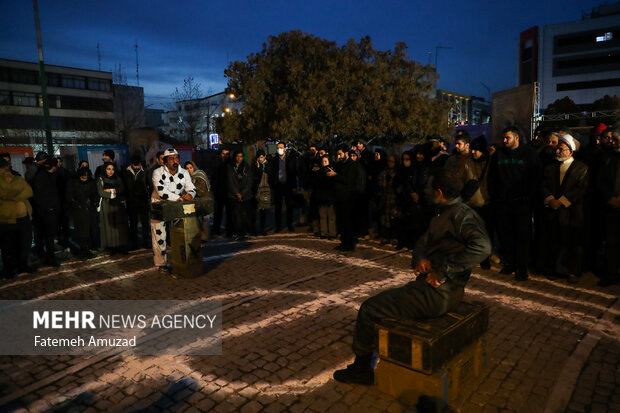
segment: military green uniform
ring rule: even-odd
[[[438,205],[438,214],[432,218],[428,229],[417,242],[413,252],[412,265],[423,259],[428,259],[439,280],[445,282],[438,287],[433,287],[425,281],[425,273],[403,287],[388,290],[366,300],[359,309],[353,341],[353,351],[358,355],[372,353],[375,349],[375,324],[385,317],[400,320],[408,320],[441,316],[456,307],[463,297],[465,286],[474,267],[491,254],[491,245],[484,223],[476,212],[458,198],[448,203]]]

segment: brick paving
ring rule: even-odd
[[[351,361],[351,335],[358,306],[365,298],[386,288],[404,284],[411,278],[409,253],[365,241],[352,253],[335,253],[333,241],[321,240],[297,233],[272,235],[237,244],[219,240],[205,245],[205,275],[195,279],[174,279],[153,269],[151,254],[143,249],[128,256],[104,256],[85,262],[65,262],[59,270],[45,269],[38,273],[0,283],[0,299],[185,299],[218,298],[224,303],[222,356],[0,356],[0,411],[80,411],[351,412],[398,412],[414,410],[371,386],[353,386],[335,382],[330,375]],[[487,302],[491,308],[489,336],[493,350],[489,367],[481,376],[464,383],[451,409],[463,412],[620,412],[620,313],[617,299],[620,287],[599,289],[594,276],[587,274],[574,286],[535,277],[524,283],[516,283],[511,277],[476,268],[466,291],[468,297]]]

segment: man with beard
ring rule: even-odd
[[[541,170],[538,154],[531,147],[520,142],[521,138],[517,128],[512,126],[504,129],[502,133],[503,147],[493,154],[489,168],[488,182],[490,195],[496,211],[497,232],[502,250],[502,256],[505,264],[500,273],[505,274],[510,274],[514,272],[516,281],[524,281],[528,279],[528,265],[530,252],[532,229],[532,204],[539,196],[539,190]]]
[[[437,207],[437,215],[431,220],[429,228],[417,242],[412,254],[412,267],[414,268],[415,280],[402,287],[390,289],[368,299],[360,306],[355,327],[352,349],[356,356],[354,363],[334,373],[334,379],[341,382],[370,385],[374,383],[373,356],[375,349],[375,324],[385,318],[389,318],[403,321],[424,318],[438,317],[454,309],[462,300],[465,286],[469,279],[472,268],[490,254],[490,241],[480,217],[469,207],[461,202],[459,194],[461,188],[448,171],[442,169],[434,172],[429,182],[428,196]]]
[[[545,275],[553,279],[557,276],[567,278],[569,283],[576,283],[582,272],[583,265],[585,230],[585,222],[584,209],[585,197],[588,190],[588,169],[585,164],[573,158],[573,155],[580,145],[571,135],[561,135],[556,150],[556,162],[545,167],[543,172],[542,189],[542,194],[544,209],[542,213],[541,234],[541,244],[546,250],[539,258],[540,263],[539,267]]]
[[[545,140],[546,144],[545,145],[540,152],[540,156],[541,164],[543,168],[548,165],[556,163],[556,148],[559,142],[560,134],[556,132],[550,132],[546,135]]]
[[[151,196],[151,202],[172,201],[187,201],[193,199],[196,195],[196,190],[189,172],[179,166],[179,157],[178,153],[175,149],[172,148],[165,150],[163,159],[164,165],[154,171],[152,179],[155,188]],[[151,219],[151,227],[152,243],[154,254],[154,264],[163,272],[168,272],[166,250],[166,229],[165,222],[157,220]]]

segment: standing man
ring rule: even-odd
[[[228,191],[227,195],[230,207],[230,218],[232,219],[234,230],[233,240],[239,241],[248,238],[250,234],[254,231],[255,223],[250,221],[250,217],[253,216],[252,211],[254,199],[254,185],[253,170],[244,160],[244,153],[240,150],[235,151],[234,161],[228,165],[227,183]]]
[[[228,149],[222,148],[220,152],[220,162],[214,170],[211,181],[214,195],[214,208],[213,231],[214,235],[221,235],[221,225],[224,209],[226,209],[226,229],[228,237],[232,235],[232,225],[229,208],[227,206],[227,180],[228,166],[230,162],[230,152]]]
[[[607,154],[600,169],[597,181],[597,187],[604,205],[605,246],[606,268],[605,274],[599,283],[600,286],[609,286],[620,282],[620,207],[620,130],[615,130],[612,135],[612,151]]]
[[[559,276],[567,279],[569,283],[576,283],[583,270],[583,262],[586,233],[584,208],[586,195],[588,191],[588,167],[583,163],[574,159],[573,155],[580,145],[571,135],[561,135],[556,150],[556,162],[545,167],[543,171],[542,186],[543,210],[541,216],[543,222],[537,227],[541,228],[540,249],[545,251],[538,258],[540,262],[540,267],[547,276],[552,279]]]
[[[374,381],[374,373],[372,365],[373,352],[375,351],[375,324],[386,317],[398,320],[413,320],[421,318],[439,317],[455,308],[462,300],[465,286],[474,267],[491,253],[490,241],[481,218],[468,206],[462,203],[459,197],[461,188],[448,171],[442,169],[434,172],[429,183],[428,196],[437,207],[438,214],[431,220],[429,228],[418,241],[413,251],[412,264],[416,279],[402,287],[390,289],[368,299],[360,306],[355,327],[352,349],[356,356],[354,363],[334,373],[334,379],[341,382],[371,385]]]
[[[196,195],[196,190],[190,175],[186,170],[179,166],[179,157],[178,153],[175,149],[171,148],[165,151],[163,157],[164,165],[154,171],[152,179],[154,188],[151,198],[151,202],[171,201],[187,201],[193,199]],[[159,267],[161,272],[168,272],[166,249],[166,229],[165,222],[151,219],[151,225],[152,245],[154,253],[154,264]]]
[[[293,232],[293,203],[292,196],[297,190],[297,171],[295,159],[287,156],[285,145],[281,142],[277,144],[277,157],[272,161],[270,182],[275,204],[275,232],[280,232],[282,227],[282,204],[284,201],[286,208],[286,222],[289,232]]]
[[[505,264],[500,273],[505,274],[515,273],[515,280],[524,281],[528,279],[528,264],[532,239],[532,206],[537,198],[540,182],[541,170],[540,161],[538,155],[532,147],[521,143],[519,131],[516,127],[512,126],[504,129],[502,133],[503,147],[493,154],[489,168],[488,184],[491,200],[497,212],[496,228],[501,246],[503,259]]]
[[[350,159],[351,156],[357,157],[356,151],[352,149],[347,149],[346,144],[337,150],[336,170],[329,170],[326,175],[333,178],[334,207],[336,215],[336,222],[341,238],[341,244],[335,248],[343,252],[354,250],[357,240],[355,236],[354,219],[354,202],[358,194],[364,191],[365,177],[363,173],[363,168],[356,162]]]
[[[129,220],[129,239],[130,249],[138,249],[138,223],[141,223],[141,232],[142,236],[141,241],[142,247],[147,247],[150,230],[149,227],[149,195],[147,187],[146,172],[142,166],[140,155],[133,155],[130,160],[130,164],[123,173],[123,178],[126,190],[127,207]]]
[[[456,177],[459,181],[460,185],[464,185],[467,180],[466,162],[470,157],[470,139],[469,134],[461,130],[459,130],[455,138],[455,153],[446,160],[445,167],[450,169],[456,173]]]
[[[62,204],[58,188],[57,161],[55,157],[48,157],[44,162],[40,170],[32,179],[30,183],[34,194],[33,199],[35,219],[36,233],[39,238],[36,247],[38,256],[44,260],[44,264],[54,267],[59,267],[60,265],[55,258],[54,242],[57,234]]]

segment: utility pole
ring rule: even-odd
[[[101,61],[100,46],[98,42],[97,44],[97,48],[98,66],[98,70],[101,71]]]
[[[39,63],[39,74],[41,89],[43,105],[44,128],[45,130],[47,151],[50,156],[54,156],[54,151],[51,128],[51,120],[49,111],[49,107],[47,91],[47,80],[45,70],[40,26],[38,4],[37,0],[33,0],[34,15],[36,32]]]
[[[135,45],[136,63],[136,72],[137,86],[139,86],[139,70],[138,51],[138,46],[137,41],[136,39]]]

